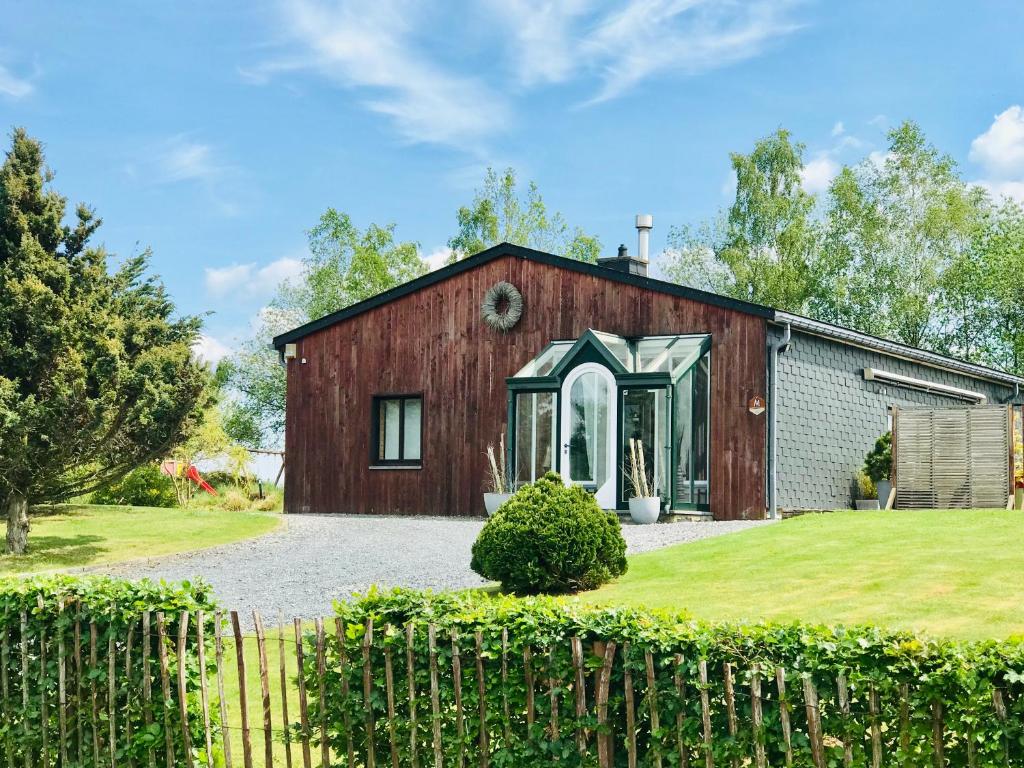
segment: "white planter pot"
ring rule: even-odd
[[[880,510],[879,500],[877,499],[860,499],[855,502],[857,510]]]
[[[484,502],[486,511],[489,516],[494,514],[502,504],[503,504],[513,495],[509,493],[484,493]]]
[[[657,522],[660,514],[661,504],[661,497],[634,497],[629,499],[629,509],[631,518],[634,523],[641,524],[652,524]]]

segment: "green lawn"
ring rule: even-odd
[[[214,546],[264,534],[279,526],[283,517],[277,513],[89,505],[57,505],[51,514],[49,506],[32,512],[28,554],[22,556],[0,555],[0,575],[7,575],[77,567],[162,555]]]
[[[631,557],[628,573],[615,583],[575,598],[590,603],[632,605],[686,610],[696,617],[717,620],[797,620],[825,623],[873,623],[968,639],[1024,635],[1024,512],[980,511],[923,511],[841,512],[805,516],[751,530]]]

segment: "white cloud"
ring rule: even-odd
[[[193,345],[193,354],[195,358],[205,363],[212,365],[216,365],[219,361],[232,353],[232,351],[227,345],[210,335],[202,334]]]
[[[509,120],[504,100],[475,77],[459,75],[445,70],[417,51],[413,36],[421,6],[409,0],[349,0],[330,7],[319,0],[288,0],[283,5],[286,27],[301,51],[289,60],[271,62],[249,71],[249,78],[257,83],[260,77],[283,71],[312,70],[346,88],[366,90],[369,95],[363,104],[369,109],[391,117],[400,133],[409,141],[462,145],[493,133]]]
[[[826,191],[833,178],[839,173],[840,167],[839,163],[826,153],[821,153],[805,165],[801,173],[802,184],[805,190],[813,195]]]
[[[991,196],[996,198],[1005,197],[1016,201],[1020,203],[1024,203],[1024,180],[980,180],[972,183],[986,190]]]
[[[844,125],[842,121],[837,121],[832,128],[831,135],[835,137],[839,136],[845,133],[845,129]]]
[[[796,31],[800,26],[787,18],[787,10],[793,3],[788,0],[755,0],[749,3],[713,3],[706,0],[631,0],[625,8],[604,18],[580,46],[579,53],[600,70],[603,85],[591,103],[607,100],[621,95],[638,82],[654,75],[671,72],[691,75],[757,56],[771,43]]]
[[[14,99],[19,99],[29,95],[34,89],[33,84],[28,80],[17,76],[4,66],[0,64],[0,93]]]
[[[445,246],[438,246],[429,253],[424,255],[421,254],[421,258],[426,262],[430,270],[433,271],[446,265],[452,253],[452,248]]]
[[[987,130],[972,141],[968,159],[982,166],[991,178],[1005,180],[1014,180],[1024,176],[1024,111],[1020,105],[1013,105],[995,117],[993,122]]]
[[[490,0],[488,6],[507,26],[514,36],[516,43],[509,52],[521,84],[528,86],[543,83],[557,83],[566,81],[574,74],[579,63],[576,48],[576,31],[573,26],[593,4],[592,0]]]
[[[209,145],[192,141],[182,136],[176,136],[167,142],[156,157],[161,171],[161,180],[168,183],[192,180],[209,180],[221,174],[221,168],[215,163],[212,149]]]
[[[282,283],[301,274],[303,267],[301,260],[291,257],[283,257],[259,268],[255,263],[235,264],[224,267],[205,269],[205,283],[206,291],[215,298],[222,298],[230,295],[238,297],[257,297],[268,296]]]

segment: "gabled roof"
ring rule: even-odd
[[[481,252],[358,303],[305,324],[274,338],[272,344],[279,350],[287,343],[296,341],[314,332],[450,278],[502,257],[509,256],[546,264],[573,271],[717,306],[771,319],[775,311],[770,308],[701,290],[563,257],[507,243],[501,243]]]
[[[511,256],[661,293],[691,300],[756,316],[780,325],[790,324],[794,330],[830,338],[843,343],[870,349],[930,366],[1012,386],[1024,384],[1024,378],[1001,371],[866,334],[850,329],[749,302],[669,282],[563,257],[508,243],[501,243],[472,256],[439,269],[358,303],[305,324],[275,337],[271,344],[280,351],[284,346],[317,331],[433,285],[502,257]]]

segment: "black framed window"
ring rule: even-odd
[[[417,466],[421,464],[423,408],[421,395],[388,395],[374,397],[373,406],[373,446],[371,458],[374,465]]]

